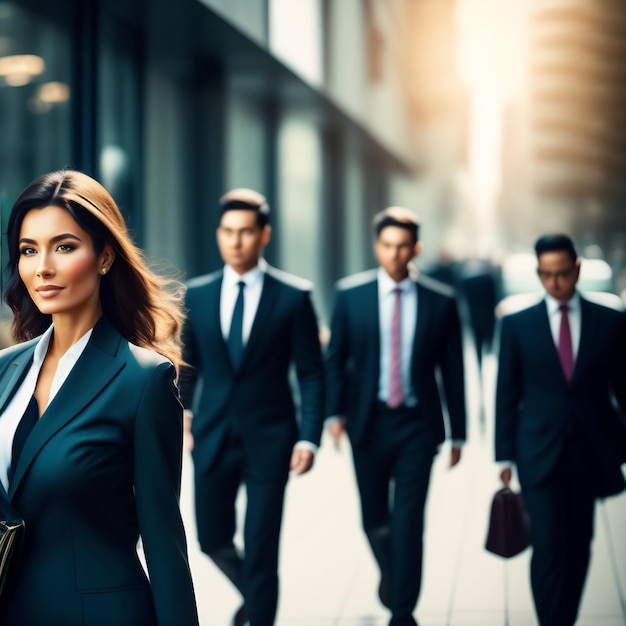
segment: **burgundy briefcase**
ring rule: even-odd
[[[487,537],[485,546],[486,550],[504,558],[509,558],[517,555],[526,549],[530,543],[530,527],[528,517],[521,494],[513,491],[509,487],[504,487],[496,492],[492,501]]]

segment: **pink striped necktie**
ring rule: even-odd
[[[560,305],[561,317],[558,344],[557,348],[562,367],[566,380],[570,382],[574,369],[574,362],[572,340],[568,314],[569,309],[568,305]]]
[[[389,384],[389,392],[387,404],[390,408],[396,408],[402,405],[404,401],[404,396],[402,378],[401,353],[401,301],[402,289],[396,288],[394,291],[395,297],[391,327],[390,375]]]

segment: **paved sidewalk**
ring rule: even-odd
[[[445,447],[435,460],[427,508],[423,587],[416,614],[421,626],[504,626],[506,601],[508,597],[509,626],[536,626],[529,584],[529,550],[508,561],[487,553],[483,548],[492,495],[499,486],[492,453],[493,415],[487,407],[483,426],[480,422],[479,384],[476,372],[468,367],[469,432],[461,463],[451,471],[446,467],[449,449]],[[330,439],[325,438],[311,473],[289,480],[281,545],[281,595],[276,626],[387,626],[389,613],[377,600],[378,573],[360,527],[358,500],[347,440],[337,450]],[[626,607],[621,607],[617,584],[626,593],[626,493],[597,506],[596,529],[592,561],[578,626],[626,626]],[[192,460],[187,456],[184,463],[182,508],[188,535],[191,565],[198,599],[201,626],[230,626],[230,621],[241,600],[230,584],[197,548],[193,509]],[[495,364],[488,360],[485,371],[486,398],[492,395]]]

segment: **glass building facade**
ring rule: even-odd
[[[359,64],[329,71],[327,22],[338,6],[319,0],[307,0],[302,30],[290,39],[284,3],[267,0],[246,3],[190,0],[154,0],[148,3],[110,0],[100,2],[19,0],[0,3],[0,183],[0,199],[3,224],[18,193],[36,176],[51,170],[72,166],[96,177],[110,190],[127,218],[135,239],[148,255],[185,279],[220,266],[215,237],[218,198],[230,187],[252,187],[267,195],[272,208],[273,236],[266,253],[269,262],[314,281],[316,302],[322,324],[326,322],[335,279],[372,264],[370,217],[388,202],[391,187],[411,171],[410,164],[389,138],[373,133],[364,122],[373,111],[364,98],[368,82],[381,80],[371,72],[372,56],[365,55]],[[359,34],[365,18],[361,3],[343,3],[344,17]],[[367,27],[354,46],[355,55],[368,45]],[[313,54],[298,56],[298,37],[310,47]],[[331,83],[344,84],[337,72],[351,79],[343,92]]]

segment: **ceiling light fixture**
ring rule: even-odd
[[[4,78],[6,84],[10,86],[23,86],[28,84],[35,77],[43,73],[45,67],[45,63],[41,57],[34,55],[12,55],[10,56],[0,57],[0,76]]]

